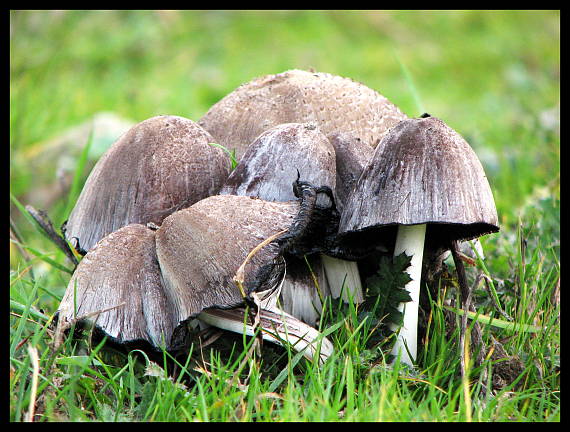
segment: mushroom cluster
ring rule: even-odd
[[[180,350],[190,325],[198,323],[253,335],[259,328],[264,340],[289,344],[310,358],[325,359],[333,353],[332,344],[315,329],[325,295],[359,303],[365,298],[359,261],[378,251],[413,255],[408,288],[414,301],[405,304],[404,322],[394,349],[410,365],[416,357],[417,306],[422,257],[452,249],[453,244],[499,230],[492,194],[479,160],[464,139],[436,117],[409,118],[382,95],[362,84],[330,74],[293,70],[262,77],[241,86],[214,105],[198,122],[175,116],[158,116],[139,123],[117,140],[93,169],[62,231],[67,241],[83,256],[76,268],[58,310],[58,332],[63,332],[73,321],[89,322],[118,344],[141,341],[156,349]],[[222,148],[235,152],[237,165],[232,171],[229,156]]]

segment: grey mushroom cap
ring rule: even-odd
[[[479,159],[466,141],[456,132],[439,119],[432,117],[404,120],[390,130],[376,150],[372,159],[359,178],[357,186],[342,215],[339,227],[340,238],[348,248],[358,248],[360,244],[373,242],[390,243],[394,241],[398,225],[427,224],[426,249],[446,248],[452,240],[462,241],[499,231],[498,218],[491,189]]]
[[[335,151],[336,159],[336,182],[335,195],[337,199],[337,208],[341,213],[354,190],[358,180],[362,172],[372,158],[375,149],[365,143],[359,138],[348,132],[336,132],[329,135],[328,138]]]
[[[96,164],[89,176],[74,208],[64,226],[64,233],[68,241],[76,241],[80,252],[84,253],[89,250],[104,236],[126,225],[133,223],[145,224],[149,222],[160,224],[166,216],[181,208],[187,207],[201,199],[217,193],[230,173],[230,161],[223,150],[211,145],[214,140],[211,135],[191,120],[176,116],[157,116],[137,124],[117,140]]]
[[[248,255],[254,248],[268,238],[290,227],[299,211],[299,202],[275,203],[244,196],[219,195],[207,198],[186,209],[181,210],[167,217],[156,233],[157,253],[167,295],[174,300],[172,314],[178,322],[188,319],[208,308],[231,308],[243,304],[244,298],[233,278]],[[247,291],[262,291],[273,288],[285,274],[279,246],[273,242],[260,249],[245,266],[244,286]]]
[[[225,194],[257,197],[269,201],[288,201],[296,199],[292,186],[298,175],[305,181],[317,185],[328,185],[334,192],[336,180],[335,152],[329,141],[316,125],[312,124],[289,123],[276,126],[262,133],[246,150],[242,159],[228,178],[219,194]]]
[[[80,262],[69,283],[58,310],[58,326],[63,326],[75,319],[90,322],[116,342],[122,344],[130,342],[145,341],[156,347],[164,346],[168,347],[176,324],[171,316],[172,304],[164,292],[155,247],[155,233],[150,229],[140,224],[130,224],[106,236],[91,249]]]
[[[300,70],[290,70],[282,73],[260,77],[242,85],[219,101],[197,122],[212,134],[218,143],[229,149],[235,149],[237,160],[241,158],[249,144],[264,131],[282,123],[316,123],[325,135],[338,131],[350,132],[367,144],[376,147],[388,129],[407,117],[393,104],[377,92],[362,84],[349,79],[326,73],[317,73]]]

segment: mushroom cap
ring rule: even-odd
[[[137,224],[130,224],[104,237],[86,254],[77,267],[68,285],[58,310],[58,325],[106,309],[111,309],[83,319],[92,323],[115,341],[122,344],[127,342],[148,341],[155,347],[168,346],[174,329],[176,325],[170,313],[172,305],[164,291],[155,249],[155,232],[145,226]]]
[[[297,199],[293,192],[292,184],[297,178],[298,173],[303,180],[316,185],[327,185],[334,191],[336,181],[335,152],[326,136],[313,124],[288,123],[276,126],[262,133],[246,150],[243,157],[229,177],[219,193],[224,194],[250,196],[269,201],[288,201]]]
[[[337,209],[342,213],[347,201],[351,195],[363,170],[368,164],[374,153],[374,149],[365,143],[359,138],[348,132],[336,132],[329,135],[328,138],[335,151],[336,159],[336,184],[335,193],[337,200]]]
[[[325,73],[316,73],[300,70],[290,70],[279,74],[262,76],[242,85],[219,101],[197,122],[212,134],[218,143],[229,149],[235,149],[238,160],[242,157],[248,145],[265,130],[282,123],[300,123],[315,122],[325,135],[338,131],[351,132],[365,143],[375,147],[389,128],[407,117],[393,104],[377,92],[353,80]]]
[[[451,240],[468,240],[499,230],[497,214],[492,193],[481,163],[467,142],[456,132],[439,119],[432,117],[403,120],[389,132],[375,151],[372,159],[359,178],[356,188],[341,217],[339,228],[340,238],[353,245],[363,242],[391,242],[395,237],[397,225],[427,224],[426,248],[446,247]]]
[[[240,291],[233,278],[249,253],[262,242],[271,236],[289,228],[299,210],[299,202],[274,203],[243,196],[219,195],[204,199],[186,209],[181,210],[167,217],[156,233],[157,253],[167,294],[174,302],[173,314],[178,322],[194,316],[209,307],[230,308],[242,304],[244,300]],[[252,291],[262,291],[274,287],[282,278],[284,269],[279,246],[273,242],[263,247],[253,256],[245,267],[244,284],[248,294]]]
[[[201,199],[217,193],[230,172],[230,161],[223,150],[209,144],[215,141],[211,135],[191,120],[175,116],[158,116],[146,120],[136,125],[118,139],[96,164],[89,176],[64,229],[67,240],[77,239],[80,252],[88,251],[104,236],[126,225],[133,223],[145,224],[149,222],[160,224],[164,217],[181,208],[187,207]]]

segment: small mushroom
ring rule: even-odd
[[[174,300],[173,315],[178,322],[185,320],[210,307],[230,308],[240,306],[249,292],[241,293],[233,278],[241,264],[245,261],[249,252],[266,239],[290,227],[299,209],[299,202],[273,203],[247,197],[217,195],[207,198],[186,209],[181,210],[167,217],[157,231],[156,249],[168,296]],[[271,243],[258,251],[246,265],[244,285],[251,291],[265,291],[276,286],[284,274],[284,266],[281,260],[279,244]]]
[[[175,116],[157,116],[137,124],[117,140],[96,164],[89,176],[73,210],[63,228],[66,239],[75,244],[77,250],[84,254],[106,235],[126,225],[133,223],[145,224],[151,222],[159,225],[166,216],[179,209],[187,207],[201,199],[217,193],[230,172],[230,162],[226,154],[219,148],[209,145],[215,141],[211,135],[191,120]]]
[[[288,201],[297,199],[291,185],[301,177],[308,183],[327,185],[332,195],[320,192],[317,196],[317,205],[331,206],[336,182],[336,163],[335,150],[322,132],[314,124],[289,123],[276,126],[262,133],[246,150],[243,157],[219,193],[252,196],[269,201]],[[284,284],[282,297],[284,310],[310,324],[315,324],[320,310],[320,297],[329,293],[334,297],[342,296],[345,301],[351,296],[355,302],[361,302],[363,298],[357,263],[337,259],[323,254],[319,257],[309,257],[312,272],[321,291],[320,296],[313,278],[303,260],[290,259],[288,263],[289,274]]]
[[[220,144],[229,149],[236,149],[236,159],[240,160],[248,145],[263,132],[282,123],[315,123],[325,135],[339,131],[350,132],[368,145],[375,147],[389,128],[407,117],[393,104],[377,92],[353,80],[325,73],[318,73],[299,70],[290,70],[282,73],[260,77],[240,86],[211,107],[198,123],[214,136]]]
[[[349,248],[358,248],[359,243],[384,243],[394,248],[394,254],[406,253],[412,260],[409,272],[412,280],[406,287],[413,300],[400,306],[404,311],[404,321],[394,348],[395,355],[402,351],[402,361],[411,365],[416,358],[417,334],[417,312],[423,250],[448,250],[452,242],[467,240],[498,231],[498,219],[492,193],[480,162],[468,143],[457,133],[440,120],[434,117],[403,120],[387,134],[360,178],[354,194],[348,202],[342,215],[339,229],[340,237]]]
[[[317,351],[316,340],[318,332],[280,310],[275,304],[285,273],[283,254],[288,242],[304,235],[303,230],[292,232],[305,215],[301,211],[303,204],[297,201],[283,202],[271,202],[244,196],[220,195],[210,197],[167,217],[157,232],[157,253],[167,294],[174,302],[172,313],[179,323],[193,316],[204,322],[232,331],[243,331],[243,312],[223,313],[219,310],[236,309],[248,299],[259,298],[263,301],[261,312],[261,323],[269,321],[274,328],[275,316],[282,316],[281,329],[264,328],[264,338],[274,341],[280,338],[297,344],[296,349],[306,349],[305,354],[311,359]],[[244,292],[235,281],[241,267],[244,271]],[[331,354],[332,344],[324,340],[321,354],[326,357]],[[260,248],[254,255],[250,253],[266,240],[274,237],[277,239]],[[286,238],[285,242],[276,241],[282,237]],[[289,330],[292,339],[286,335]]]

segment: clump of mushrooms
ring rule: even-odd
[[[305,231],[297,228],[311,226],[314,202],[305,204],[302,196],[288,203],[273,203],[236,196],[210,196],[218,191],[228,172],[225,168],[229,162],[224,153],[219,160],[207,154],[212,150],[216,158],[221,150],[209,144],[211,137],[192,121],[166,115],[142,122],[115,143],[92,172],[72,214],[76,218],[67,224],[66,234],[76,233],[77,244],[85,247],[97,241],[78,265],[58,310],[58,335],[79,318],[92,324],[119,344],[143,340],[155,348],[176,349],[183,337],[185,323],[196,317],[203,322],[234,331],[243,331],[245,312],[240,306],[256,298],[263,337],[274,342],[287,341],[311,359],[317,351],[316,341],[322,339],[321,360],[330,355],[333,346],[316,331],[275,306],[285,272],[282,255],[294,243],[296,250],[303,250]],[[116,180],[117,169],[122,169],[123,179],[109,186],[108,179]],[[106,217],[92,219],[93,207],[104,207],[95,214]],[[158,202],[153,205],[145,202],[149,195]],[[236,279],[241,263],[243,280]],[[311,185],[297,187],[310,192]],[[250,325],[245,331],[254,334],[254,328]],[[318,214],[327,219],[325,208]],[[121,211],[106,212],[108,206]],[[311,227],[311,232],[319,231],[319,227]],[[208,168],[216,178],[209,178]],[[228,309],[222,315],[218,309]],[[136,176],[140,167],[143,175]]]
[[[300,173],[304,176],[320,176],[324,178],[314,184],[328,185],[333,191],[339,211],[342,212],[346,200],[351,193],[363,167],[382,138],[391,127],[407,117],[393,104],[377,92],[362,84],[346,78],[324,73],[291,70],[279,74],[260,77],[240,86],[216,104],[199,120],[199,124],[209,131],[220,144],[235,151],[237,160],[247,157],[242,168],[238,166],[236,170],[247,170],[249,177],[238,191],[234,180],[233,193],[245,193],[244,187],[252,189],[251,183],[257,184],[262,176],[257,176],[261,162],[253,159],[257,148],[261,145],[259,141],[265,132],[284,124],[314,124],[329,141],[336,159],[336,174],[331,172],[333,179],[326,179],[326,171]],[[324,267],[334,298],[342,291],[344,301],[351,297],[356,302],[362,301],[363,293],[357,262],[342,254],[336,258],[332,253],[321,256],[320,260]],[[300,282],[303,278],[310,283],[290,284],[285,287],[283,294],[286,305],[297,317],[313,324],[317,316],[310,310],[319,303],[310,273],[297,270],[296,281]],[[287,164],[286,175],[293,176],[296,163],[300,169],[310,163],[302,158],[314,159],[314,153],[306,153],[307,144],[302,148],[300,140],[297,148],[289,146],[286,150],[278,148],[262,151],[263,154],[278,153]],[[286,190],[276,177],[274,184],[265,181],[265,187]],[[317,262],[313,269],[318,273],[320,267]],[[280,199],[273,195],[264,199]],[[265,197],[261,189],[258,196]],[[307,289],[312,284],[314,289]]]
[[[363,296],[357,261],[379,250],[412,256],[408,286],[413,301],[401,305],[405,317],[392,352],[411,365],[417,354],[417,309],[423,252],[433,256],[449,249],[457,257],[457,243],[499,230],[492,193],[478,159],[462,137],[438,119],[428,116],[411,120],[379,93],[355,81],[329,74],[292,70],[251,80],[220,100],[196,123],[178,116],[158,116],[141,122],[121,137],[96,164],[63,230],[67,240],[84,256],[75,270],[58,311],[58,335],[78,319],[89,322],[117,343],[144,341],[154,348],[177,349],[183,345],[189,321],[196,320],[231,331],[254,335],[259,327],[265,340],[291,344],[310,358],[326,359],[333,351],[332,344],[308,324],[315,324],[320,302],[304,259],[310,263],[323,292],[360,302]],[[234,150],[239,163],[231,175],[228,157],[219,146]],[[250,305],[258,312],[251,322]],[[276,302],[281,293],[284,311]]]

